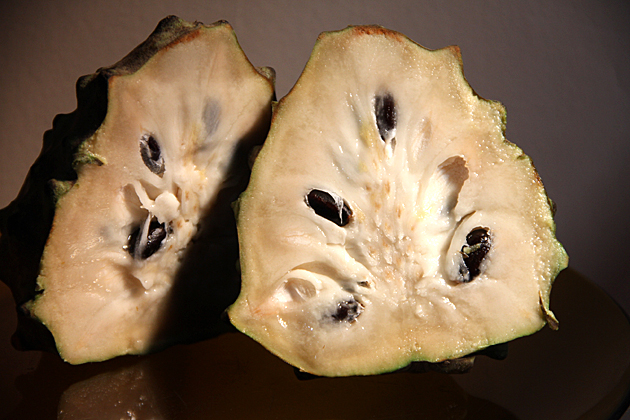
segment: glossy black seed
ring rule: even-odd
[[[142,246],[141,234],[143,229],[143,225],[138,227],[129,235],[126,250],[134,257],[138,256],[142,259],[148,258],[160,249],[163,241],[167,235],[167,230],[164,223],[160,223],[154,216],[150,223],[144,248],[141,249],[137,248]],[[135,253],[137,249],[139,253]]]
[[[342,227],[348,224],[352,216],[352,211],[345,201],[338,196],[336,200],[331,194],[321,190],[313,189],[308,194],[306,198],[307,204],[314,210],[316,214]]]
[[[141,229],[141,227],[138,227],[132,231],[129,235],[127,240],[127,244],[123,247],[129,254],[133,256],[134,255]]]
[[[469,246],[473,246],[477,244],[489,244],[490,238],[487,228],[483,228],[479,227],[480,228],[476,228],[469,233],[466,238],[467,243]]]
[[[385,95],[376,96],[374,104],[374,110],[376,118],[376,121],[380,136],[385,141],[389,140],[391,136],[391,132],[396,128],[397,116],[397,110],[393,96],[389,93],[383,94]]]
[[[467,235],[466,240],[467,244],[462,247],[461,252],[463,256],[464,265],[460,267],[460,273],[463,282],[470,282],[480,274],[481,265],[491,248],[491,239],[487,228],[478,227],[474,229]]]
[[[165,170],[165,165],[159,144],[155,138],[151,135],[145,134],[140,140],[139,144],[140,146],[140,151],[142,159],[146,166],[154,173],[161,177]]]
[[[347,322],[351,323],[355,321],[360,315],[363,311],[364,308],[362,304],[354,299],[347,301],[339,302],[335,311],[332,316],[333,319],[339,322]]]

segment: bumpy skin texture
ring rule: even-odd
[[[372,374],[395,370],[414,361],[438,362],[461,357],[484,348],[535,332],[554,316],[549,309],[549,294],[554,277],[567,265],[567,255],[556,239],[551,204],[530,159],[504,137],[505,111],[500,103],[479,98],[464,79],[460,52],[456,46],[430,52],[399,33],[375,26],[360,26],[321,35],[297,84],[275,109],[270,133],[254,165],[249,186],[238,202],[238,223],[243,286],[238,301],[228,309],[232,324],[290,363],[307,372],[326,376]]]
[[[263,141],[269,126],[273,93],[273,70],[256,71],[241,51],[231,27],[223,20],[212,25],[186,22],[172,15],[162,20],[151,35],[121,61],[82,78],[77,83],[77,109],[71,114],[56,116],[52,129],[45,134],[42,152],[33,165],[16,200],[0,212],[0,279],[11,288],[18,309],[18,328],[13,340],[16,348],[57,350],[71,363],[106,359],[120,354],[152,351],[174,342],[192,341],[217,334],[227,328],[219,317],[239,291],[235,221],[230,204],[246,186],[249,175],[247,161],[251,148]],[[161,243],[168,245],[145,253],[128,251],[129,244],[113,245],[90,256],[89,250],[94,244],[133,235],[133,229],[148,213],[157,215],[164,224],[167,238]],[[137,315],[126,315],[118,322],[121,329],[135,322],[139,324],[128,338],[114,326],[106,325],[101,331],[87,320],[107,305],[110,319],[127,310],[114,301],[120,298],[133,307],[134,296],[138,297]],[[189,96],[204,95],[206,86],[187,86],[185,73],[194,62],[205,66],[192,75],[209,86],[217,82],[217,91],[240,92],[241,98],[213,97],[211,93],[201,109],[190,108]],[[159,144],[161,169],[151,159],[156,147],[141,136],[126,139],[125,134],[152,130],[159,142],[172,141]],[[100,271],[113,277],[111,283],[88,270],[81,271],[81,266],[111,259],[111,264]],[[187,189],[180,158],[200,180],[196,187]],[[73,339],[73,329],[86,340],[75,353]],[[176,252],[161,268],[158,261],[175,246]],[[168,221],[187,211],[186,218],[173,227]],[[126,222],[130,226],[107,226],[109,215],[113,220]],[[89,230],[100,222],[106,226],[89,237]],[[97,214],[102,215],[82,228],[82,222]],[[73,278],[62,267],[74,264]],[[55,339],[40,321],[59,334]],[[99,338],[108,348],[91,345]],[[127,185],[116,185],[119,173]],[[253,89],[251,98],[246,96],[245,87]],[[213,80],[214,72],[227,79]],[[163,288],[151,287],[160,280]],[[152,196],[163,189],[162,198]],[[84,191],[94,185],[95,191]]]

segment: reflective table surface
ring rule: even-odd
[[[558,332],[547,329],[509,343],[508,358],[499,361],[478,355],[473,369],[466,374],[420,373],[397,373],[366,377],[298,379],[293,369],[242,334],[230,333],[195,344],[174,346],[162,352],[146,356],[126,356],[105,362],[74,366],[66,364],[56,355],[39,352],[18,352],[12,348],[9,341],[15,327],[13,302],[7,287],[0,283],[0,418],[21,419],[363,419],[619,419],[630,403],[630,322],[613,300],[587,279],[568,268],[558,277],[552,291],[551,307],[561,324]]]

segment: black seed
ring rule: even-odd
[[[123,247],[129,254],[133,256],[134,255],[141,229],[141,227],[138,227],[132,231],[128,237],[127,241],[127,245]]]
[[[393,96],[389,93],[380,96],[376,96],[374,106],[377,126],[381,137],[384,141],[390,140],[391,132],[396,128],[397,116],[397,112]]]
[[[478,227],[474,229],[467,235],[466,240],[467,244],[462,247],[461,252],[463,256],[464,265],[459,267],[463,282],[470,282],[480,274],[480,267],[491,247],[491,242],[489,233],[487,228]]]
[[[316,214],[342,227],[348,224],[352,216],[352,211],[344,200],[339,197],[336,199],[330,194],[324,191],[313,189],[308,194],[306,198],[307,204],[314,210]]]
[[[154,173],[161,177],[165,170],[165,165],[163,157],[161,153],[160,147],[156,139],[151,135],[145,134],[140,140],[140,151],[142,159],[146,166]]]
[[[347,301],[339,302],[335,311],[332,316],[333,319],[339,322],[347,322],[351,323],[355,321],[360,315],[363,311],[364,308],[362,304],[354,299]]]
[[[477,244],[489,244],[490,239],[487,228],[478,227],[473,230],[467,235],[466,239],[468,246],[473,246]]]
[[[146,244],[145,244],[143,249],[137,249],[142,244],[141,235],[144,226],[137,227],[128,237],[128,244],[125,248],[133,257],[138,256],[142,259],[146,259],[158,251],[167,235],[167,230],[164,223],[160,223],[154,216],[149,225]],[[136,249],[140,252],[136,254]]]
[[[142,258],[145,259],[152,255],[159,250],[163,241],[166,237],[167,233],[164,224],[157,221],[157,219],[153,219],[151,223],[149,228],[149,232],[147,238],[147,243],[145,248],[142,254]]]

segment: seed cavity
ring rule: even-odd
[[[303,302],[313,297],[318,293],[314,285],[310,282],[304,279],[298,278],[289,278],[286,283],[284,287],[290,297],[292,301],[299,302]]]
[[[435,200],[435,207],[440,215],[449,216],[457,204],[459,196],[465,182],[469,177],[469,172],[466,161],[460,156],[452,156],[440,164],[430,180],[430,186],[435,189],[427,194]]]
[[[352,217],[352,211],[346,202],[342,198],[335,194],[316,189],[312,189],[306,196],[306,203],[314,210],[316,214],[336,224],[341,227],[346,226],[350,221]]]
[[[467,244],[462,247],[461,252],[463,259],[463,265],[460,265],[460,280],[465,283],[469,282],[478,277],[481,272],[481,266],[491,247],[491,239],[488,228],[478,227],[474,229],[467,235],[466,240]]]
[[[374,110],[376,119],[376,123],[382,140],[386,142],[394,141],[395,132],[397,120],[397,111],[394,99],[390,92],[385,94],[376,96],[374,102]]]
[[[354,298],[351,299],[337,303],[336,309],[332,316],[333,320],[339,322],[354,323],[364,310],[364,306]]]
[[[141,138],[139,143],[141,156],[143,161],[149,170],[155,174],[161,177],[163,176],[165,169],[165,164],[163,156],[162,156],[160,147],[154,136],[149,134],[144,134]]]
[[[160,223],[155,216],[148,216],[144,224],[134,229],[128,237],[127,245],[124,248],[137,260],[143,260],[148,258],[159,250],[168,233],[164,223]]]

